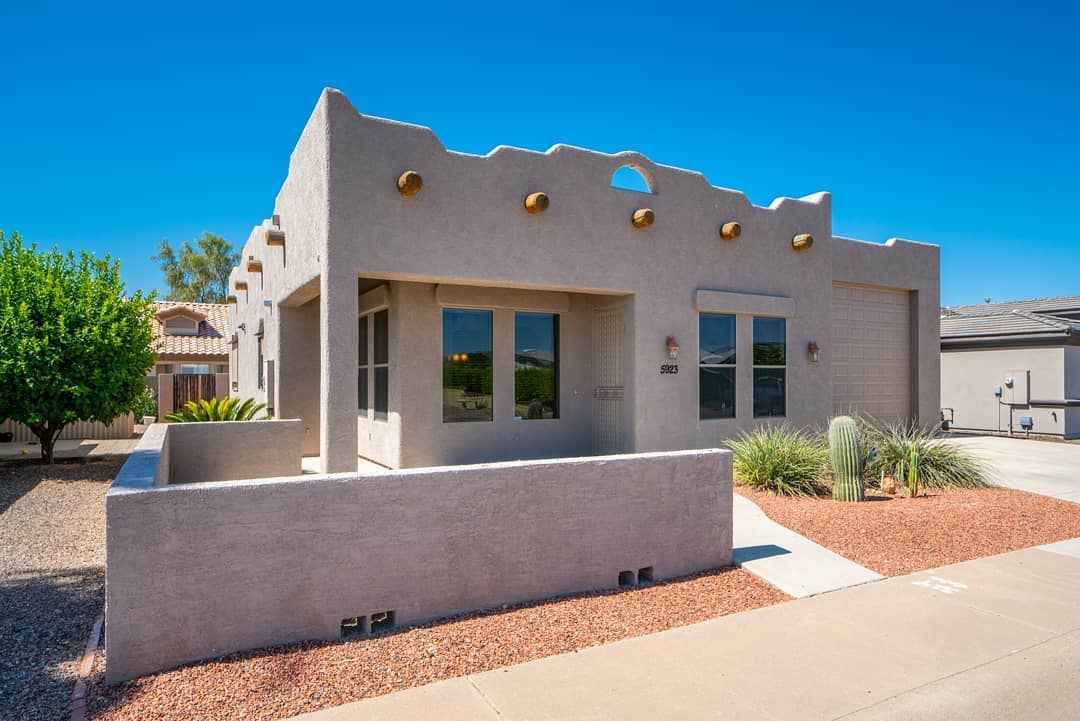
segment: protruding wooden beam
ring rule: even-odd
[[[549,208],[550,200],[546,193],[540,192],[535,192],[526,196],[524,203],[526,209],[529,214],[538,214],[544,212]]]
[[[246,271],[253,273],[262,273],[263,268],[261,261],[254,259],[249,259],[246,264]]]
[[[737,222],[731,221],[723,224],[720,229],[720,235],[723,240],[730,241],[738,238],[741,234],[741,224]]]
[[[405,196],[413,196],[420,192],[423,185],[423,178],[415,171],[411,170],[407,170],[398,177],[397,186],[400,193]]]
[[[797,251],[803,251],[809,249],[813,243],[813,238],[811,234],[806,233],[795,235],[792,240],[792,247]]]
[[[645,228],[651,226],[655,220],[655,214],[653,210],[648,208],[644,208],[634,211],[632,218],[632,223],[635,228]]]
[[[269,246],[285,246],[285,231],[277,228],[266,229],[265,237],[266,245]]]
[[[248,285],[247,281],[241,280],[237,280],[234,284],[235,289],[239,291],[245,291],[248,289]]]
[[[226,304],[236,304],[237,302],[237,297],[234,295],[228,295],[226,299]]]

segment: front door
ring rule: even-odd
[[[597,310],[594,320],[594,366],[595,370],[594,405],[594,449],[599,454],[621,453],[624,449],[623,409],[624,389],[622,356],[624,329],[622,309],[610,308]]]

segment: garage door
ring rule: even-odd
[[[834,412],[841,413],[853,410],[882,419],[911,419],[911,371],[910,304],[908,291],[841,284],[833,284],[833,347],[831,356]]]

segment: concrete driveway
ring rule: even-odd
[[[950,441],[968,449],[991,465],[996,474],[995,481],[1004,486],[1080,503],[1080,444],[1040,441],[1018,438],[987,436],[950,436]]]

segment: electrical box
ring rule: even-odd
[[[1030,371],[1025,369],[1017,369],[1015,370],[1009,370],[1005,372],[1007,390],[1005,394],[1004,401],[1010,405],[1028,405],[1030,400]]]
[[[1033,418],[1030,416],[1020,416],[1020,425],[1022,430],[1030,432],[1033,428]]]
[[[993,390],[994,396],[1000,399],[1003,394],[1003,390],[1001,385],[995,385]]]

